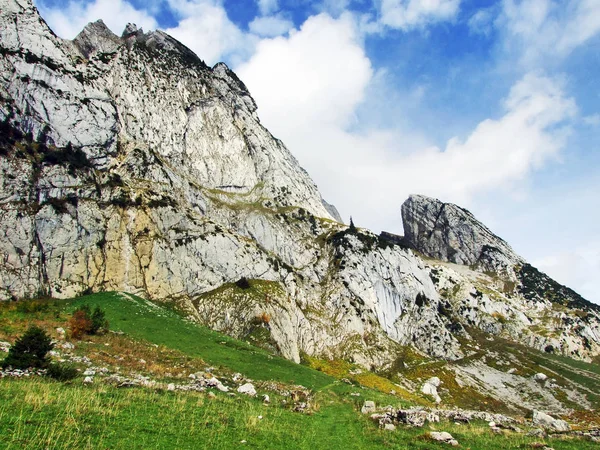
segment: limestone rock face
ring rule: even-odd
[[[475,266],[483,270],[494,272],[507,269],[524,262],[505,241],[495,235],[468,211],[456,205],[442,202],[436,199],[420,195],[411,195],[403,204],[401,209],[405,233],[405,240],[409,245],[425,255],[439,260],[466,265]]]
[[[256,105],[244,83],[222,62],[210,68],[186,47],[160,30],[146,33],[130,24],[119,38],[99,22],[91,23],[72,41],[61,40],[52,33],[29,0],[0,0],[0,300],[47,295],[62,299],[91,291],[112,290],[134,293],[153,300],[175,302],[193,319],[230,335],[254,341],[298,362],[301,353],[346,359],[369,368],[390,368],[405,345],[434,358],[457,359],[467,354],[464,344],[480,333],[502,336],[538,349],[589,359],[600,352],[600,314],[584,300],[531,267],[463,209],[415,195],[402,207],[408,231],[405,240],[344,226],[335,208],[323,200],[314,182],[282,143],[260,124]],[[440,261],[425,260],[404,243],[408,240],[411,247]],[[480,272],[494,270],[498,277]]]

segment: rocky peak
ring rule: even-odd
[[[128,23],[125,28],[123,32],[121,37],[124,39],[130,38],[130,37],[143,35],[143,29],[138,29],[137,25],[132,23]]]
[[[85,57],[88,58],[95,53],[114,53],[122,43],[121,39],[112,32],[101,19],[97,21],[89,23],[76,37],[73,42]]]
[[[505,270],[522,263],[523,259],[515,253],[509,245],[480,222],[467,210],[456,205],[421,195],[411,195],[403,204],[401,208],[406,243],[426,256],[445,261],[465,265],[474,266],[482,270],[489,271]]]

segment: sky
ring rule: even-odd
[[[129,21],[147,30],[163,29],[195,51],[209,65],[225,61],[244,81],[258,105],[261,122],[288,147],[314,179],[325,199],[336,206],[347,223],[351,215],[357,226],[403,234],[400,206],[410,193],[429,195],[465,207],[531,263],[592,301],[600,304],[600,90],[597,83],[600,73],[600,0],[238,0],[33,0],[50,26],[61,37],[72,39],[88,22],[102,19],[119,36]]]

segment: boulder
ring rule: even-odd
[[[440,403],[442,400],[438,393],[437,388],[442,384],[441,380],[437,377],[432,377],[423,384],[421,391],[423,394],[428,395],[432,397],[436,403]]]
[[[237,390],[237,392],[245,394],[254,397],[257,393],[255,388],[253,384],[249,383],[240,386]]]
[[[450,433],[446,432],[431,432],[428,434],[431,439],[435,441],[445,443],[454,446],[459,446],[458,442]]]
[[[536,373],[533,377],[534,381],[541,383],[544,383],[548,378],[548,376],[543,373]]]
[[[222,382],[215,377],[209,378],[211,379],[206,380],[206,386],[211,387],[213,387],[223,392],[229,392],[229,388],[223,385]]]
[[[9,352],[11,345],[10,343],[4,341],[0,341],[0,352],[5,352],[5,353]]]
[[[376,410],[376,405],[374,401],[367,400],[369,401],[365,401],[361,409],[361,413],[364,414],[370,414],[375,412]]]
[[[556,419],[549,415],[545,413],[540,411],[534,410],[533,415],[532,421],[534,425],[537,425],[547,430],[552,430],[560,432],[566,432],[571,430],[570,425],[565,421],[560,419]]]

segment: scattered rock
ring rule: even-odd
[[[570,431],[570,425],[565,421],[560,419],[556,419],[549,415],[540,411],[534,410],[532,420],[533,424],[540,426],[546,429],[550,429],[555,431],[562,432]]]
[[[455,440],[451,434],[447,432],[431,432],[427,435],[433,440],[439,442],[446,443],[453,446],[457,446],[459,445],[457,440]]]
[[[376,406],[375,402],[368,400],[366,401],[365,401],[361,409],[361,413],[364,414],[370,414],[375,412],[376,410]]]
[[[385,424],[384,427],[385,430],[391,431],[395,431],[396,429],[395,425],[391,424]]]
[[[264,394],[263,397],[263,402],[266,403],[270,403],[270,396],[268,394]]]
[[[66,332],[64,328],[60,327],[55,329],[59,339],[64,340],[66,337]]]
[[[548,378],[548,376],[543,373],[536,373],[533,377],[534,381],[541,383],[544,383]]]
[[[8,353],[11,346],[11,344],[7,342],[3,341],[0,341],[0,352],[3,352]]]
[[[93,376],[97,373],[93,370],[88,368],[84,371],[83,376]]]
[[[211,387],[213,387],[223,392],[229,392],[229,388],[223,385],[221,381],[219,381],[216,377],[212,377],[205,381],[206,386]]]
[[[545,438],[547,434],[546,433],[543,429],[539,428],[538,428],[530,430],[526,435],[532,437]]]
[[[426,421],[432,423],[439,422],[440,419],[438,414],[420,409],[410,409],[408,410],[398,410],[396,414],[396,420],[401,423],[416,427],[422,427]]]
[[[86,376],[83,381],[84,384],[92,384],[93,382],[93,378],[90,376]]]
[[[442,400],[438,393],[437,388],[442,384],[441,380],[437,377],[432,377],[424,383],[421,390],[423,394],[428,395],[432,397],[436,403],[440,403]]]
[[[237,388],[237,392],[245,394],[254,397],[257,393],[255,388],[253,384],[249,383],[247,383]]]
[[[170,391],[175,391],[176,387],[175,389],[175,384],[171,383],[169,383],[167,387],[167,390]]]
[[[516,368],[512,368],[508,370],[507,373],[510,374],[514,374],[518,371],[517,370]]]

